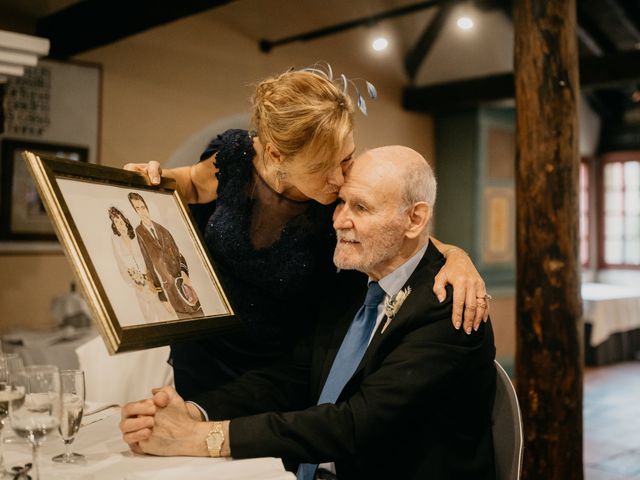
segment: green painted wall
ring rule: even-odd
[[[515,253],[513,262],[493,264],[483,264],[481,255],[484,230],[488,223],[483,203],[485,189],[491,187],[514,188],[515,179],[497,180],[488,178],[485,172],[487,162],[486,155],[489,127],[496,126],[515,130],[515,112],[511,109],[496,109],[482,108],[435,116],[435,132],[436,174],[438,178],[438,198],[436,205],[434,234],[439,240],[457,245],[465,249],[470,255],[489,287],[512,292],[515,287]],[[515,249],[515,217],[513,223],[513,240]],[[515,162],[515,158],[504,160]]]
[[[474,110],[460,113],[440,115],[435,116],[435,134],[436,174],[438,181],[438,196],[436,204],[434,232],[435,237],[446,243],[452,243],[464,248],[474,259],[477,255],[475,238],[477,213],[476,203],[478,178],[478,163],[477,159],[478,141],[478,111]]]

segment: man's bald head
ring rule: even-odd
[[[428,242],[428,227],[436,192],[436,183],[431,168],[422,156],[410,148],[399,146],[390,146],[370,150],[356,158],[348,171],[339,194],[340,201],[334,213],[334,227],[337,233],[338,240],[334,254],[334,262],[339,268],[354,269],[367,273],[371,278],[381,278],[408,259]]]
[[[402,207],[408,207],[419,202],[425,202],[432,211],[435,202],[437,189],[437,183],[432,169],[424,157],[413,149],[403,146],[395,145],[376,148],[364,153],[354,160],[353,168],[364,168],[373,170],[386,182],[398,182],[398,187],[402,193],[403,201]],[[355,166],[360,163],[360,167]]]

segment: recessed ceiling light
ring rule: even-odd
[[[387,48],[389,44],[388,40],[386,38],[382,37],[377,37],[372,43],[372,48],[377,51],[381,51]]]
[[[468,30],[474,27],[474,23],[472,19],[470,17],[465,16],[458,18],[457,25],[460,29],[467,30]]]

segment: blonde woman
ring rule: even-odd
[[[177,390],[186,398],[228,382],[248,370],[267,364],[287,351],[299,335],[316,321],[314,305],[325,302],[340,303],[351,299],[350,287],[360,284],[350,272],[337,273],[332,261],[335,238],[332,227],[332,212],[355,150],[353,135],[354,106],[341,81],[335,82],[324,72],[315,70],[289,71],[258,83],[253,99],[251,123],[254,131],[230,130],[216,137],[202,155],[199,164],[163,171],[157,161],[146,164],[129,164],[124,167],[148,176],[152,183],[158,183],[161,175],[175,179],[179,193],[189,204],[205,204],[204,238],[227,293],[243,325],[242,331],[224,336],[172,345],[172,358]],[[446,282],[454,287],[454,325],[469,332],[488,316],[485,285],[463,250],[436,242],[448,261],[438,276],[433,293],[444,299]]]

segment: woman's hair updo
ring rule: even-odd
[[[354,118],[354,108],[351,98],[329,79],[321,74],[307,71],[289,71],[277,76],[263,80],[257,86],[252,101],[252,126],[256,131],[260,142],[265,146],[269,141],[281,154],[287,160],[301,153],[310,153],[319,160],[316,164],[309,165],[309,171],[318,171],[331,167],[330,163],[342,148],[346,138],[353,130]]]

